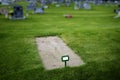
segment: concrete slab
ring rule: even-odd
[[[69,55],[70,59],[67,63],[67,66],[72,67],[77,66],[79,66],[85,63],[81,60],[80,56],[76,55],[61,39],[59,37],[55,36],[53,37],[44,37],[36,38],[36,42],[38,47],[39,53],[44,65],[45,69],[49,70],[57,68],[61,68],[64,67],[64,62],[61,61],[61,57],[65,55]]]

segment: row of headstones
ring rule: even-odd
[[[0,0],[0,4],[5,5],[10,5],[15,3],[16,2],[21,1],[19,0]]]
[[[107,3],[111,4],[120,3],[120,0],[95,0],[92,2],[96,5],[103,4],[109,4]]]
[[[17,5],[16,4],[12,5],[13,7],[13,12],[8,13],[10,12],[8,12],[8,7],[4,8],[0,8],[0,14],[6,15],[5,16],[7,19],[9,14],[10,15],[9,18],[12,19],[24,19],[25,17],[23,14],[23,7],[21,5]],[[38,7],[38,8],[33,5],[33,2],[32,4],[30,3],[27,7],[28,11],[29,9],[34,10],[34,13],[44,13],[44,8],[40,7]],[[7,5],[9,4],[5,4],[3,5]],[[27,15],[26,14],[26,16],[27,16]]]
[[[20,5],[14,5],[13,8],[13,12],[9,12],[7,8],[3,8],[3,10],[1,7],[0,11],[0,15],[1,14],[5,15],[5,18],[8,18],[9,16],[9,19],[24,19],[25,17],[23,13],[23,7]]]
[[[75,4],[74,8],[77,9],[81,8],[90,9],[91,8],[90,5],[90,1],[89,0],[83,1],[85,2],[77,0],[73,2],[75,2]],[[23,10],[22,6],[17,5],[15,6],[14,7],[14,11],[15,12],[11,13],[13,19],[16,18],[21,18],[19,19],[23,18]],[[44,8],[42,7],[38,7],[38,9],[35,5],[36,1],[35,3],[35,0],[34,1],[30,1],[30,3],[27,7],[27,10],[34,10],[34,13],[44,13]],[[40,1],[40,2],[44,7],[45,3],[43,5],[43,2],[41,2],[45,0],[41,0]],[[8,12],[5,10],[1,10],[6,13]],[[118,12],[119,14],[119,11]]]
[[[75,11],[76,10],[80,8],[89,9],[91,9],[91,6],[89,1],[88,0],[84,1],[80,1],[78,0],[77,2],[77,0],[73,3],[75,4],[74,7]]]
[[[25,1],[34,3],[39,2],[41,2],[41,5],[49,4],[53,4],[51,3],[55,4],[56,7],[58,7],[62,4],[65,4],[68,8],[73,1],[75,3],[75,7],[76,9],[78,5],[79,6],[82,8],[85,6],[86,6],[90,8],[90,4],[89,3],[91,2],[95,4],[95,5],[104,4],[111,3],[112,4],[116,3],[120,4],[120,0],[23,0]],[[20,0],[0,0],[0,3],[4,5],[10,5],[8,4],[13,3],[17,1],[22,1]]]
[[[23,9],[22,6],[19,5],[14,6],[14,12],[13,13],[10,13],[11,15],[10,19],[25,19],[24,15],[23,15]],[[6,19],[8,17],[8,11],[7,10],[3,10],[5,14]],[[117,16],[114,17],[117,18],[120,17],[120,11],[117,11]],[[70,18],[72,17],[71,15],[65,15],[65,17],[70,17]],[[36,10],[36,12],[35,13],[39,13],[39,10]],[[39,8],[38,8],[39,9]]]
[[[60,6],[63,2],[68,8],[73,1],[74,3],[74,9],[76,10],[80,8],[89,9],[91,9],[91,7],[90,3],[92,2],[96,5],[103,4],[107,4],[108,2],[112,4],[116,3],[120,4],[120,0],[119,1],[111,0],[110,1],[106,0],[39,0],[42,6],[42,7],[47,8],[49,7],[45,5],[47,4],[51,4],[51,3],[55,4],[56,7],[60,7]],[[36,1],[35,0],[31,3],[35,3]],[[27,0],[30,1],[32,0]]]
[[[91,2],[96,5],[105,4],[109,4],[107,3],[113,4],[117,3],[115,4],[120,4],[120,1],[110,0],[111,1],[105,0],[91,0],[93,1],[89,0],[83,0],[85,1],[81,0],[76,0],[75,3],[74,9],[76,9],[76,10],[80,8],[89,9],[91,9],[91,5],[90,4]]]

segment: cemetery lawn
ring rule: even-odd
[[[3,15],[0,15],[0,80],[119,80],[120,78],[120,18],[112,18],[117,14],[113,13],[113,8],[114,10],[115,6],[106,6],[101,5],[97,6],[92,6],[92,10],[73,10],[73,6],[69,7],[64,7],[64,6],[57,8],[51,5],[49,9],[45,9],[46,14],[35,14],[35,15],[31,13],[27,19],[23,20],[13,20],[5,19]],[[81,57],[85,64],[79,67],[75,67],[71,68],[70,67],[59,69],[52,70],[48,71],[44,69],[42,62],[40,58],[37,50],[37,46],[35,42],[35,38],[37,37],[41,37],[44,36],[58,36],[77,54]],[[68,19],[69,18],[64,18],[64,14],[72,14],[74,18]]]

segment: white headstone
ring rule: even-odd
[[[79,3],[80,2],[76,1],[74,3],[74,9],[77,10],[79,9]]]
[[[120,16],[120,12],[119,10],[117,16],[113,17],[115,18],[119,18]]]

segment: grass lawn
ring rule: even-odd
[[[73,6],[69,7],[62,6],[62,7],[57,8],[51,5],[49,9],[45,9],[46,14],[29,14],[28,18],[24,20],[13,20],[5,19],[3,15],[0,15],[0,80],[120,80],[120,18],[112,18],[117,14],[113,13],[113,8],[114,10],[115,6],[105,6],[101,5],[97,6],[92,5],[92,9],[90,10],[73,10]],[[85,63],[86,64],[79,67],[70,68],[70,67],[59,69],[51,70],[49,71],[45,70],[43,66],[37,50],[37,46],[35,42],[35,37],[39,37],[44,36],[57,36],[61,37],[68,46],[74,50],[76,54],[78,54],[82,59]],[[74,18],[68,19],[63,17],[65,16],[62,15],[67,14],[67,13],[72,14]]]

